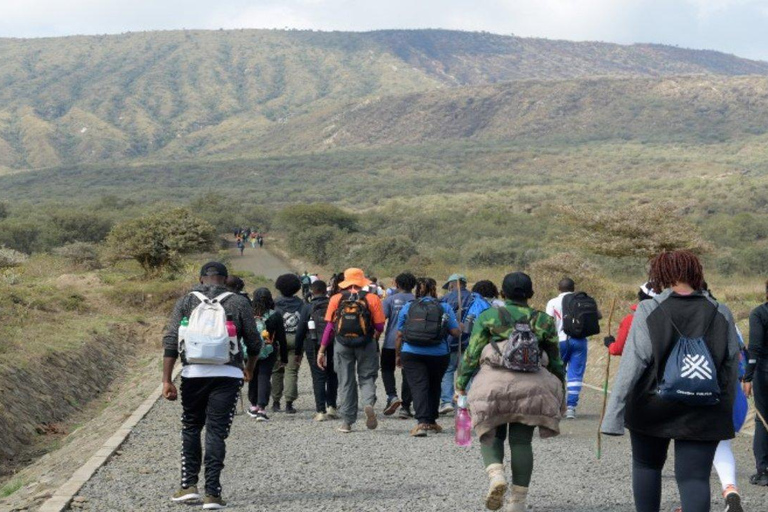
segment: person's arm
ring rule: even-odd
[[[492,335],[490,329],[486,324],[491,318],[489,314],[493,311],[489,310],[480,315],[475,323],[470,337],[469,344],[463,356],[463,360],[458,370],[459,374],[456,381],[456,389],[459,394],[464,394],[470,380],[479,367],[482,352],[485,347],[490,341]]]
[[[752,311],[749,318],[749,344],[748,348],[749,354],[748,362],[746,372],[742,380],[746,383],[752,383],[754,374],[758,361],[765,357],[766,351],[766,328],[762,314],[766,309],[763,305]]]
[[[395,358],[396,366],[402,368],[401,355],[402,345],[403,341],[402,332],[398,330],[397,333],[395,343]]]
[[[628,336],[633,322],[634,314],[630,314],[625,317],[620,324],[617,334],[616,340],[608,347],[610,355],[615,356],[621,356],[625,347]]]
[[[304,344],[308,331],[308,323],[312,306],[309,304],[304,304],[301,310],[299,322],[297,329],[295,338],[296,342],[295,351],[297,355],[304,353]]]
[[[377,295],[368,293],[370,294],[366,294],[366,298],[370,307],[374,328],[376,332],[375,338],[378,340],[378,338],[384,330],[386,319],[383,309],[381,300]]]
[[[176,303],[167,325],[163,339],[164,354],[163,359],[162,386],[163,384],[163,397],[168,400],[173,401],[177,399],[178,393],[176,388],[172,381],[172,374],[175,363],[179,355],[178,346],[178,334],[179,326],[184,315],[184,310],[187,297],[182,297]]]
[[[282,315],[274,312],[269,318],[265,324],[272,340],[273,340],[273,344],[277,344],[277,350],[278,350],[281,363],[287,364],[288,360],[288,350],[286,334]]]
[[[257,360],[263,345],[263,341],[258,329],[252,310],[246,299],[241,296],[233,296],[228,300],[236,301],[237,312],[235,316],[237,320],[236,328],[239,335],[241,337],[249,355],[248,360],[249,364],[253,360],[254,366]]]

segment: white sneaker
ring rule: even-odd
[[[454,412],[454,408],[452,404],[450,403],[443,403],[438,411],[440,415],[450,414],[448,413]]]
[[[576,408],[574,407],[568,407],[566,411],[566,419],[572,420],[576,419]]]
[[[313,419],[317,422],[323,422],[327,420],[327,414],[322,413],[318,412],[320,413],[316,413]]]
[[[337,419],[339,418],[338,413],[336,408],[332,407],[327,407],[327,410],[326,415],[327,419]]]

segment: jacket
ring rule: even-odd
[[[726,306],[718,303],[703,291],[683,296],[667,290],[653,299],[644,301],[639,304],[628,338],[601,429],[603,433],[622,436],[625,427],[645,435],[662,438],[697,441],[719,441],[733,438],[735,434],[732,415],[738,369],[739,341],[732,314]],[[679,337],[670,321],[670,317],[681,331],[691,337],[703,336],[715,363],[721,395],[720,403],[712,406],[693,406],[661,399],[657,391],[668,357]],[[707,333],[703,332],[712,317],[712,322]]]
[[[258,354],[262,346],[262,339],[257,330],[256,324],[249,301],[241,295],[233,294],[223,301],[222,305],[227,315],[231,316],[237,330],[238,336],[246,347],[249,354]],[[178,332],[181,321],[184,317],[189,317],[194,309],[201,303],[195,295],[187,294],[176,302],[163,338],[164,352],[164,357],[178,358]],[[228,291],[225,287],[210,285],[197,285],[192,290],[199,292],[212,299]],[[243,369],[243,354],[239,352],[233,356],[228,364]],[[187,366],[186,360],[182,353],[182,364]]]
[[[290,315],[299,313],[299,316],[305,302],[297,296],[285,297],[280,296],[275,301],[275,309],[284,318],[284,326],[286,337],[286,343],[288,350],[295,350],[295,344],[296,336],[300,322],[298,318],[291,319]],[[286,318],[297,322],[292,326],[285,322]]]
[[[308,324],[313,309],[325,306],[330,302],[329,298],[325,296],[320,297],[313,297],[310,303],[305,303],[302,307],[301,315],[298,328],[296,334],[296,354],[302,354],[305,350],[308,357],[312,357],[316,354],[319,347],[320,339],[324,330],[324,325],[316,325],[316,332],[318,337],[317,344],[317,348],[310,343]]]
[[[613,356],[621,356],[623,352],[633,321],[635,312],[637,309],[638,305],[634,305],[630,306],[631,311],[633,311],[622,319],[617,332],[616,340],[609,347],[609,353]]]
[[[752,310],[749,319],[749,324],[750,328],[749,337],[749,355],[747,368],[743,380],[746,382],[752,382],[755,371],[764,372],[768,376],[768,302]]]

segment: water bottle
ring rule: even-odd
[[[465,334],[471,334],[472,331],[475,318],[475,315],[473,315],[469,314],[465,319],[465,321],[463,325],[463,331],[461,331]]]
[[[313,319],[309,319],[308,324],[308,328],[310,335],[311,340],[317,342],[318,338],[318,335],[316,329],[316,324],[314,320]]]
[[[233,319],[232,315],[227,315],[226,320],[226,327],[228,334],[231,350],[234,351],[230,353],[237,353],[237,349],[239,348],[239,341],[237,337],[237,330],[235,325]],[[244,353],[244,358],[248,355]]]
[[[467,409],[467,395],[460,395],[457,402],[458,411],[455,417],[455,441],[457,445],[466,447],[471,446],[471,431],[472,427],[470,414]]]
[[[184,352],[184,342],[186,337],[186,333],[189,323],[188,317],[183,317],[180,324],[178,331],[178,348],[179,352]]]

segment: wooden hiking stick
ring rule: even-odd
[[[454,389],[456,381],[457,382],[462,359],[462,348],[463,328],[462,332],[459,337],[457,360],[456,368],[454,376]],[[461,327],[462,309],[461,281],[459,278],[458,283],[458,322]]]
[[[611,355],[609,350],[607,355],[607,359],[603,390],[603,400],[600,418],[597,431],[597,459],[600,460],[602,452],[602,439],[601,428],[604,418],[607,406],[608,392],[608,387],[610,375]],[[616,298],[614,297],[612,301],[608,322],[608,336],[611,337],[612,324],[616,303]]]

